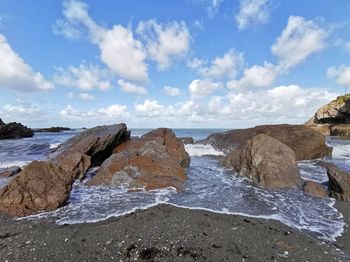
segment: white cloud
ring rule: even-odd
[[[143,104],[136,104],[135,107],[136,112],[137,116],[141,117],[150,118],[158,117],[162,116],[164,108],[163,106],[158,103],[158,101],[154,100],[150,100],[146,99]]]
[[[157,62],[157,66],[158,70],[164,70],[171,66],[174,60],[182,57],[186,55],[189,50],[191,37],[188,28],[184,22],[173,22],[166,24],[161,24],[154,20],[150,20],[146,21],[141,21],[138,25],[136,31],[140,36],[141,38],[145,40],[146,44],[147,51],[149,58]]]
[[[80,93],[79,96],[80,99],[88,101],[94,100],[95,98],[94,96],[87,93]]]
[[[288,20],[288,24],[271,48],[273,54],[274,54],[278,57],[280,61],[280,65],[287,70],[298,64],[304,60],[310,55],[323,49],[326,45],[326,39],[328,35],[327,31],[322,26],[319,22],[312,20],[306,20],[305,18],[296,16],[290,16]]]
[[[95,65],[82,63],[79,67],[70,66],[66,69],[60,67],[56,68],[56,73],[54,77],[55,83],[65,86],[70,87],[75,87],[87,91],[92,90],[96,88],[100,90],[105,91],[109,90],[112,86],[110,80],[111,77],[109,71],[105,69],[101,69]]]
[[[209,17],[213,17],[216,13],[217,14],[220,8],[220,6],[223,1],[224,0],[193,0],[194,3],[198,3],[204,6],[205,6],[206,9],[208,13]]]
[[[208,79],[196,79],[191,82],[189,86],[189,91],[193,99],[205,97],[207,96],[216,90],[220,89],[224,86],[223,85],[222,83],[214,82]]]
[[[147,95],[147,91],[144,87],[133,84],[125,81],[121,79],[119,81],[118,79],[118,84],[121,88],[122,91],[128,93],[136,94],[141,95]]]
[[[167,86],[166,85],[163,89],[163,91],[166,95],[171,96],[180,96],[181,94],[181,90],[178,88]]]
[[[6,117],[17,119],[34,117],[38,117],[39,115],[43,113],[36,105],[29,104],[29,103],[18,102],[15,104],[8,104],[3,106],[3,112],[5,113]]]
[[[93,110],[79,110],[75,108],[70,105],[68,105],[60,111],[60,115],[62,119],[70,121],[91,121],[95,122],[106,121],[112,121],[113,123],[117,122],[119,118],[128,118],[129,116],[127,110],[127,106],[118,104],[114,104],[107,107],[97,109]]]
[[[239,29],[243,30],[252,25],[266,23],[269,19],[270,15],[269,4],[269,0],[240,0],[240,5],[238,14],[234,17],[237,23]]]
[[[69,92],[67,95],[67,98],[71,99],[75,98],[75,94],[73,92]]]
[[[336,81],[339,85],[348,86],[350,85],[350,67],[345,65],[343,65],[336,67],[332,67],[328,68],[327,72],[327,76],[332,78],[336,78]]]
[[[19,91],[46,91],[54,89],[53,84],[45,80],[41,73],[35,71],[12,49],[4,35],[0,34],[0,55],[1,59],[0,66],[0,87],[13,89]]]
[[[216,57],[211,61],[209,66],[206,65],[207,63],[200,59],[196,58],[188,62],[188,66],[193,69],[197,70],[200,75],[205,78],[217,79],[230,78],[234,78],[242,66],[244,61],[242,53],[237,53],[232,49],[231,49],[221,57]]]
[[[82,34],[81,30],[86,30],[90,41],[99,47],[101,54],[100,56],[102,61],[115,73],[121,77],[133,81],[144,81],[148,79],[147,66],[145,62],[146,54],[141,43],[135,39],[131,30],[121,25],[114,25],[112,29],[109,30],[99,25],[89,16],[87,3],[73,0],[64,2],[63,11],[64,19],[57,20],[54,28],[54,32],[63,34],[66,38],[73,38],[77,35]]]

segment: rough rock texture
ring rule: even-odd
[[[179,138],[183,143],[184,144],[194,144],[194,140],[193,137],[179,137]]]
[[[335,136],[342,136],[349,137],[350,139],[350,125],[339,125],[331,127],[330,131],[330,135]]]
[[[51,127],[49,128],[43,128],[33,130],[36,132],[55,132],[70,131],[71,129],[67,127]]]
[[[17,174],[22,171],[21,167],[17,166],[13,166],[13,167],[4,168],[0,168],[0,177],[11,177]]]
[[[34,161],[23,169],[24,170],[5,187],[0,192],[0,211],[15,216],[21,216],[30,214],[34,211],[49,210],[53,210],[59,207],[65,203],[69,196],[74,179],[74,172],[66,170],[53,163],[42,161]]]
[[[317,110],[317,111],[313,117],[306,123],[311,124],[313,123],[318,124],[350,124],[350,94],[345,95],[337,97],[337,98],[326,105]]]
[[[10,139],[26,137],[32,137],[34,134],[34,132],[29,128],[19,123],[14,122],[6,124],[0,119],[0,139]]]
[[[326,189],[323,186],[316,182],[312,181],[305,181],[302,188],[304,192],[310,195],[323,198],[326,197],[328,197],[328,193]]]
[[[189,166],[190,162],[189,156],[185,150],[182,142],[176,138],[175,134],[169,129],[160,128],[152,131],[139,138],[135,138],[120,145],[114,150],[114,154],[105,161],[97,172],[96,176],[91,179],[87,184],[94,185],[125,185],[131,188],[136,187],[145,187],[146,190],[169,187],[174,187],[180,190],[183,183],[187,178],[185,174],[185,169]]]
[[[329,181],[329,185],[328,189],[330,196],[338,200],[346,201],[350,201],[350,174],[345,172],[341,170],[336,166],[330,163],[328,163],[322,162],[320,165],[326,168]]]
[[[302,160],[315,159],[331,155],[332,149],[325,144],[325,138],[322,134],[303,125],[264,125],[262,126],[257,126],[253,128],[232,130],[220,133],[216,133],[209,136],[204,140],[196,142],[203,144],[210,144],[219,149],[224,151],[228,151],[232,148],[234,148],[242,144],[253,137],[259,134],[264,134],[274,138],[280,141],[291,148],[295,153],[297,160]]]
[[[283,188],[297,186],[301,185],[301,179],[293,150],[279,141],[273,138],[263,134],[255,136],[244,144],[230,152],[221,162],[221,164],[229,168],[233,168],[239,175],[247,177],[260,186],[274,188]]]
[[[326,136],[330,135],[332,125],[330,124],[308,124],[306,125],[309,129],[310,128],[316,131],[325,136]]]

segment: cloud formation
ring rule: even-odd
[[[270,15],[269,0],[240,0],[239,12],[236,14],[235,19],[237,23],[238,29],[243,30],[251,26],[258,24],[262,24],[268,22]]]
[[[144,87],[133,84],[125,81],[121,79],[119,81],[118,79],[118,84],[123,92],[128,93],[142,95],[147,95],[148,92],[147,91]]]
[[[343,65],[336,67],[332,67],[328,68],[327,72],[327,76],[331,78],[335,78],[337,83],[340,85],[345,86],[350,86],[350,67],[345,65]]]

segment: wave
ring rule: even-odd
[[[184,146],[189,155],[193,157],[198,157],[208,155],[220,156],[224,155],[224,152],[220,151],[212,146],[211,145],[195,144],[188,144]]]

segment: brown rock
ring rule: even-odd
[[[331,127],[330,131],[330,135],[333,136],[341,136],[345,138],[346,136],[349,140],[350,138],[350,125],[339,125]]]
[[[6,186],[0,190],[0,211],[1,211],[14,216],[20,216],[32,214],[34,212],[46,210],[53,210],[61,206],[65,203],[69,196],[74,179],[75,173],[72,171],[68,171],[51,162],[40,161],[34,161],[23,169],[23,171]]]
[[[19,173],[22,169],[18,166],[12,166],[14,167],[4,168],[0,168],[0,177],[11,177]]]
[[[330,196],[338,200],[346,201],[350,201],[350,174],[340,169],[336,166],[330,163],[326,163],[324,162],[320,164],[320,165],[326,168],[329,181],[328,188]]]
[[[309,124],[305,125],[309,128],[310,128],[316,131],[325,136],[326,136],[330,135],[331,129],[332,126],[329,124]]]
[[[229,168],[233,168],[239,175],[247,177],[260,186],[274,188],[283,188],[297,186],[301,185],[301,179],[293,150],[279,141],[273,138],[263,134],[259,134],[246,142],[238,148],[230,152],[221,163],[223,165]]]
[[[185,169],[190,165],[190,159],[181,141],[177,139],[174,133],[169,129],[160,128],[152,131],[139,138],[135,138],[120,145],[114,150],[114,154],[103,163],[95,176],[87,183],[90,185],[125,185],[129,187],[144,187],[148,190],[159,188],[172,187],[180,189],[183,183],[187,178],[185,174]]]
[[[326,189],[323,186],[316,182],[312,181],[305,181],[302,188],[304,192],[313,196],[324,198],[324,197],[328,197],[328,193]]]
[[[331,155],[332,149],[325,144],[325,138],[322,134],[303,125],[264,125],[262,126],[257,126],[253,128],[232,130],[220,133],[216,133],[209,136],[204,140],[197,142],[203,144],[210,144],[219,149],[224,151],[228,151],[233,148],[237,147],[258,134],[264,134],[274,138],[280,141],[291,148],[294,152],[297,160],[302,160],[315,159]]]
[[[58,157],[55,162],[57,164],[64,169],[68,171],[73,171],[75,174],[74,178],[80,180],[84,178],[87,171],[91,165],[91,160],[90,156],[88,156],[79,152],[78,152],[67,155]]]

